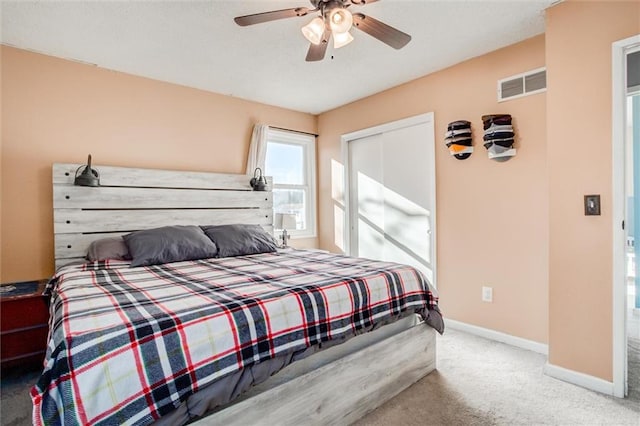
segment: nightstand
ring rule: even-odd
[[[16,367],[32,367],[37,365],[42,366],[47,342],[49,313],[46,300],[42,293],[48,280],[29,281],[5,284],[0,288],[0,364],[3,372]]]

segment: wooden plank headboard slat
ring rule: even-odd
[[[90,243],[98,239],[122,236],[129,232],[115,232],[113,233],[104,233],[84,234],[78,233],[60,234],[56,234],[54,243],[56,256],[58,259],[73,258],[83,258],[86,254]],[[273,234],[273,226],[261,225],[268,232]]]
[[[162,170],[92,165],[92,167],[99,172],[101,186],[136,187],[159,188],[180,188],[203,189],[236,190],[253,191],[248,182],[252,176],[241,174],[229,174],[202,172],[192,172],[168,170]],[[53,164],[53,183],[73,185],[75,173],[83,164],[65,164]],[[270,185],[273,179],[267,177]]]
[[[78,234],[74,233],[68,234],[56,234],[54,238],[54,244],[56,256],[58,258],[65,258],[84,257],[91,242],[97,239],[116,237],[127,234],[127,232],[118,232],[116,233],[86,234]]]
[[[142,210],[91,210],[69,209],[56,209],[54,213],[54,233],[84,233],[130,231],[173,225],[200,225],[246,223],[265,225],[273,225],[273,213],[271,209],[200,209],[196,210],[174,209]]]
[[[68,185],[54,185],[53,202],[54,208],[111,209],[127,209],[134,205],[140,208],[245,208],[267,208],[271,206],[272,200],[272,192],[225,190],[177,189],[157,188],[111,187],[87,187]]]

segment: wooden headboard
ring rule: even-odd
[[[55,260],[56,268],[67,263],[84,258],[90,243],[97,239],[122,235],[133,231],[170,225],[201,225],[241,223],[262,225],[268,232],[273,233],[273,202],[271,189],[272,179],[268,178],[269,190],[264,192],[253,191],[248,182],[252,176],[241,174],[227,174],[146,169],[93,165],[100,175],[100,187],[81,187],[73,184],[76,171],[83,164],[53,164],[53,193]]]

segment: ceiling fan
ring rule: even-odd
[[[354,40],[349,31],[354,27],[396,49],[402,48],[411,40],[411,36],[378,20],[360,13],[352,13],[347,9],[351,6],[362,6],[379,0],[309,0],[314,9],[299,7],[260,13],[236,17],[234,21],[241,26],[247,26],[285,18],[305,16],[310,13],[320,12],[319,16],[317,16],[306,25],[302,27],[302,33],[311,43],[306,56],[306,61],[318,61],[323,59],[330,39],[333,37],[335,49],[342,47]]]

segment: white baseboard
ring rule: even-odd
[[[541,343],[518,337],[497,331],[477,326],[450,319],[445,319],[445,325],[449,328],[462,331],[489,339],[501,342],[513,346],[532,351],[546,355],[548,355],[548,345]]]
[[[551,364],[546,363],[544,369],[544,374],[557,379],[594,391],[602,393],[607,395],[614,396],[614,387],[613,383],[593,376],[571,370]]]
[[[548,356],[548,345],[489,329],[450,319],[445,319],[445,325],[452,329],[462,331],[492,340],[498,341],[513,346],[543,354]],[[544,374],[557,379],[591,390],[608,395],[614,396],[614,387],[613,383],[599,378],[551,364],[547,362],[544,367]]]

